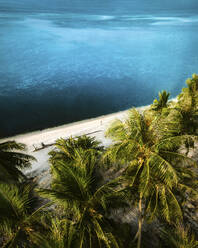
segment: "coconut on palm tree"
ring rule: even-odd
[[[0,144],[0,181],[6,182],[10,181],[11,182],[22,181],[25,179],[25,175],[23,174],[22,170],[31,167],[31,161],[35,160],[36,159],[32,156],[28,155],[24,153],[25,149],[26,148],[24,144],[18,143],[14,141],[9,141],[1,143]]]

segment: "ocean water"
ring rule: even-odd
[[[43,12],[32,13],[23,11],[10,11],[2,10],[0,14],[0,111],[1,115],[0,126],[0,136],[9,136],[20,133],[46,128],[122,110],[135,106],[150,104],[160,91],[165,89],[171,93],[171,97],[175,97],[185,84],[185,80],[193,73],[198,73],[198,54],[197,50],[198,38],[198,15],[194,12],[154,13],[132,14],[128,13],[122,14],[114,14],[88,13],[67,11]]]

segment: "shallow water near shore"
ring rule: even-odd
[[[198,57],[197,53],[198,27],[198,16],[194,13],[175,13],[171,15],[158,13],[152,14],[122,14],[74,13],[70,11],[49,13],[10,12],[0,10],[0,110],[1,114],[0,133],[1,137],[59,125],[127,109],[133,106],[149,105],[157,95],[158,91],[165,89],[171,92],[171,96],[175,97],[185,84],[185,80],[193,73],[198,73]]]

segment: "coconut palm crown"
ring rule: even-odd
[[[166,131],[160,132],[160,135],[153,135],[154,130],[160,130],[155,123],[155,125],[148,125],[144,118],[144,115],[140,114],[137,110],[133,109],[129,111],[129,118],[125,121],[118,120],[113,123],[107,132],[107,136],[113,139],[114,143],[107,151],[105,156],[115,163],[120,163],[126,166],[124,173],[124,180],[128,181],[127,189],[131,194],[131,201],[138,204],[139,214],[139,230],[136,236],[138,239],[138,247],[140,247],[141,237],[141,229],[143,221],[145,218],[150,221],[155,217],[162,219],[170,223],[182,221],[182,213],[180,205],[174,191],[176,188],[184,191],[188,190],[192,190],[193,173],[190,167],[197,164],[194,161],[183,155],[178,152],[178,148],[185,143],[189,136],[181,136],[176,132],[173,134],[167,127]],[[188,166],[183,165],[187,163]],[[166,124],[168,128],[168,122]]]
[[[178,104],[176,105],[181,114],[183,122],[183,132],[186,133],[192,134],[196,134],[198,133],[197,129],[198,123],[198,75],[194,74],[193,73],[192,78],[190,78],[186,81],[187,87],[182,89],[182,91],[178,96]]]
[[[28,155],[24,153],[25,149],[26,148],[24,144],[15,142],[16,141],[9,141],[1,143],[0,144],[0,181],[5,181],[3,182],[12,181],[19,181],[19,182],[24,180],[26,176],[22,173],[22,169],[30,168],[31,166],[31,161],[35,160],[36,159],[32,156]]]
[[[98,154],[102,151],[103,151],[103,147],[99,144],[101,143],[97,141],[92,137],[89,137],[85,135],[74,138],[71,137],[67,139],[63,139],[63,138],[57,140],[55,144],[56,147],[57,148],[49,153],[50,157],[50,161],[51,165],[57,164],[56,163],[56,161],[60,161],[70,162],[75,161],[80,158],[80,153],[86,151],[92,152]]]
[[[32,195],[34,186],[29,184],[19,185],[8,184],[4,183],[0,183],[0,247],[5,248],[10,248],[21,247],[19,248],[28,247],[33,247],[33,243],[31,238],[31,234],[38,230],[40,225],[41,212],[37,205],[41,203],[37,198]]]
[[[170,95],[170,93],[168,93],[164,90],[161,92],[159,92],[159,100],[155,99],[151,107],[151,108],[155,110],[159,110],[168,106],[168,99]]]
[[[111,225],[108,219],[111,209],[119,208],[119,207],[127,205],[123,197],[123,194],[116,190],[117,182],[113,181],[104,183],[101,176],[98,176],[99,172],[99,166],[98,151],[101,149],[92,142],[93,146],[80,147],[79,146],[70,148],[71,159],[67,154],[67,150],[71,143],[80,142],[79,138],[74,141],[70,139],[65,141],[61,140],[62,144],[60,150],[57,151],[59,157],[56,157],[56,151],[53,152],[50,159],[52,167],[51,174],[52,172],[52,178],[51,189],[40,189],[40,193],[41,195],[50,199],[56,204],[63,218],[70,220],[78,231],[78,247],[88,248],[95,247],[117,247],[117,243],[111,231]],[[91,138],[85,137],[82,139],[89,139]],[[63,153],[65,148],[66,156]]]

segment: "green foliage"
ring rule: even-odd
[[[31,162],[36,159],[35,158],[31,156],[21,152],[19,151],[25,151],[25,145],[20,143],[16,143],[15,141],[6,141],[8,142],[0,143],[0,182],[9,182],[7,181],[14,182],[20,182],[24,180],[25,179],[25,175],[23,174],[21,170],[27,168],[31,167]]]
[[[51,189],[40,189],[40,193],[41,195],[50,199],[62,209],[62,215],[68,220],[72,220],[78,232],[79,247],[100,247],[100,245],[107,247],[117,247],[117,243],[111,231],[111,226],[107,217],[111,209],[127,206],[124,200],[123,194],[116,189],[118,183],[115,181],[104,183],[101,177],[96,176],[99,168],[98,163],[99,162],[98,158],[101,149],[97,146],[95,141],[92,139],[91,146],[81,146],[77,145],[81,142],[80,138],[75,140],[71,139],[65,141],[61,140],[61,147],[57,152],[62,155],[58,157],[55,156],[55,152],[51,153],[51,157],[50,160],[52,164],[53,170],[51,171],[52,175],[52,180]],[[67,155],[68,147],[69,147],[72,157]],[[83,137],[84,140],[89,138],[87,137]],[[57,146],[60,145],[60,139]]]
[[[123,174],[124,180],[128,183],[126,188],[130,195],[131,199],[131,203],[134,207],[138,202],[139,214],[139,230],[136,237],[141,237],[141,228],[144,219],[151,221],[156,217],[163,219],[169,223],[176,223],[182,221],[183,216],[180,204],[175,194],[175,190],[181,186],[189,190],[193,191],[193,183],[192,172],[189,168],[196,164],[195,162],[184,155],[179,153],[178,148],[187,143],[191,138],[193,142],[194,137],[187,135],[181,135],[177,132],[173,132],[172,129],[168,129],[169,125],[173,125],[175,116],[170,117],[171,113],[168,113],[169,118],[164,122],[158,121],[158,117],[154,119],[149,124],[145,119],[144,115],[141,115],[137,110],[133,109],[129,111],[129,116],[127,120],[123,122],[118,120],[114,122],[107,132],[106,135],[115,141],[113,145],[107,151],[106,156],[113,162],[128,164]],[[165,123],[167,127],[165,132],[163,129]],[[140,240],[138,240],[138,247],[140,247]],[[184,160],[189,166],[184,165]]]
[[[170,109],[172,102],[168,101],[168,99],[170,95],[170,93],[165,92],[167,91],[161,91],[163,92],[159,92],[159,100],[156,99],[154,100],[152,105],[150,105],[150,107],[144,111],[144,119],[147,124],[148,125],[152,125],[152,126],[162,120],[162,117],[164,120],[167,116],[169,111],[166,110]],[[156,121],[153,123],[154,119]],[[159,126],[158,124],[157,126]]]
[[[168,247],[175,248],[197,248],[198,246],[198,241],[196,241],[195,236],[190,232],[189,228],[184,228],[181,224],[172,229],[171,231],[170,227],[168,231],[163,230],[161,235],[162,239],[162,247],[165,248],[170,248]]]
[[[155,99],[152,106],[151,107],[152,109],[157,111],[162,110],[162,109],[167,107],[168,105],[168,99],[170,95],[170,93],[168,93],[164,90],[161,92],[159,92],[159,100]]]
[[[128,118],[124,121],[116,120],[107,131],[106,135],[114,142],[106,150],[96,139],[85,136],[57,140],[54,150],[49,153],[50,157],[51,173],[52,180],[50,189],[36,189],[43,198],[38,200],[34,191],[34,185],[23,183],[26,179],[21,170],[31,166],[31,162],[34,158],[23,153],[25,149],[25,145],[12,141],[0,143],[0,247],[7,248],[102,248],[149,247],[153,244],[150,240],[149,231],[143,228],[147,225],[157,225],[153,228],[155,237],[156,247],[161,244],[161,248],[193,248],[198,247],[198,242],[193,234],[180,223],[189,221],[185,209],[190,200],[196,204],[198,198],[197,163],[189,155],[190,149],[195,149],[198,139],[197,135],[198,119],[198,75],[194,75],[186,81],[188,87],[183,89],[176,102],[168,101],[170,94],[165,91],[159,92],[159,99],[154,100],[153,104],[141,114],[135,109],[130,109]],[[138,220],[137,224],[130,215],[132,210]],[[127,219],[127,224],[123,219],[122,213]],[[47,204],[43,205],[42,200],[47,200]],[[138,227],[137,235],[134,225]],[[144,235],[142,243],[142,234]]]
[[[32,238],[33,242],[38,246],[36,247],[49,248],[73,248],[78,247],[77,239],[78,233],[74,224],[71,222],[65,219],[60,220],[57,217],[49,216],[50,218],[48,223],[45,223],[47,230],[46,234],[44,235],[41,233],[36,233],[32,234]]]
[[[31,242],[31,235],[35,230],[39,228],[39,217],[41,216],[41,212],[33,208],[37,199],[32,196],[33,185],[23,185],[17,186],[12,184],[0,183],[0,236],[2,237],[0,240],[0,246],[5,248],[25,247],[30,246]]]
[[[51,165],[55,165],[57,160],[58,161],[62,160],[66,162],[70,162],[75,161],[79,159],[80,161],[81,157],[81,153],[84,153],[84,151],[93,152],[97,154],[104,150],[102,146],[100,146],[100,142],[96,141],[94,138],[83,135],[76,138],[72,138],[72,137],[66,140],[64,139],[58,139],[55,145],[56,147],[57,148],[49,153],[50,157],[50,161]]]
[[[178,111],[180,111],[182,118],[183,128],[183,132],[190,134],[197,134],[198,116],[198,75],[194,74],[193,73],[192,79],[189,79],[186,81],[187,87],[182,89],[182,93],[178,95],[178,101],[177,105]]]

